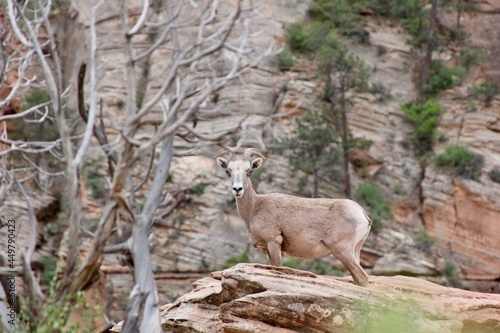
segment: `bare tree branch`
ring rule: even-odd
[[[8,115],[0,116],[0,122],[3,121],[11,120],[16,119],[21,119],[37,111],[39,111],[40,108],[45,107],[51,104],[51,102],[50,101],[32,107],[20,113],[10,114]],[[36,121],[43,121],[44,117],[48,114],[48,110],[46,107],[45,110],[43,117],[41,119]]]
[[[84,155],[89,145],[92,134],[94,131],[94,126],[97,103],[97,91],[96,87],[97,83],[96,72],[97,42],[97,36],[95,22],[97,9],[104,3],[100,1],[95,5],[91,5],[90,14],[90,64],[90,104],[86,128],[83,139],[74,159],[73,163],[76,167],[81,164]],[[148,1],[145,1],[146,4]]]
[[[150,173],[153,167],[155,155],[156,153],[156,147],[153,147],[153,151],[152,151],[150,160],[146,174],[140,182],[135,186],[133,188],[131,192],[137,192],[147,181],[149,179]]]
[[[117,162],[116,152],[112,151],[109,146],[109,142],[105,130],[102,113],[103,111],[102,98],[100,104],[100,120],[99,127],[94,125],[93,129],[93,133],[99,142],[101,147],[105,153],[108,161],[108,170],[111,177],[113,177],[114,171],[114,166]],[[86,124],[88,121],[88,116],[85,108],[84,97],[84,81],[86,69],[86,63],[82,61],[79,71],[77,84],[78,98],[78,110],[81,117]]]
[[[136,23],[127,33],[127,36],[132,36],[138,33],[143,27],[146,21],[147,16],[149,7],[149,2],[148,0],[144,0],[143,7],[141,14],[138,21]]]
[[[269,122],[250,122],[244,112],[238,113],[238,122],[229,128],[212,133],[196,129],[196,122],[206,122],[235,113],[228,107],[213,101],[214,95],[230,83],[246,85],[243,76],[253,70],[270,51],[258,51],[250,44],[254,35],[250,28],[252,9],[244,6],[243,0],[222,6],[218,0],[179,2],[164,0],[162,9],[155,4],[151,9],[149,0],[143,0],[140,14],[127,0],[121,2],[121,37],[113,47],[124,55],[125,62],[122,67],[126,98],[125,119],[114,116],[109,105],[101,100],[99,109],[98,63],[103,63],[103,55],[111,47],[101,47],[96,25],[114,16],[99,13],[103,0],[92,0],[85,10],[72,1],[74,7],[89,27],[85,32],[88,36],[90,52],[80,67],[77,83],[78,112],[85,123],[83,132],[65,113],[66,101],[62,86],[63,71],[49,17],[51,1],[43,2],[35,20],[28,15],[26,3],[7,0],[9,21],[13,27],[11,35],[19,39],[24,38],[8,57],[10,62],[6,69],[18,71],[20,79],[9,84],[12,90],[8,97],[12,101],[22,93],[36,87],[48,89],[52,100],[14,115],[0,116],[0,121],[16,119],[39,122],[54,121],[61,137],[51,141],[27,141],[13,140],[6,129],[1,133],[0,142],[8,147],[0,156],[21,151],[26,168],[11,172],[27,178],[35,174],[47,179],[61,174],[56,170],[44,170],[44,166],[36,161],[39,153],[52,154],[64,169],[64,200],[68,208],[67,225],[59,251],[60,283],[57,291],[60,301],[93,284],[106,253],[128,252],[133,262],[134,287],[130,295],[123,332],[161,332],[158,301],[150,254],[151,226],[158,221],[158,209],[165,206],[172,213],[186,198],[176,196],[166,185],[173,157],[196,154],[204,145],[221,144],[229,136],[242,130],[250,132],[252,128]],[[110,189],[96,232],[90,233],[81,225],[85,216],[80,189],[80,172],[93,144],[93,135],[108,159],[107,179]],[[156,57],[155,51],[170,52],[168,66],[152,78],[138,76],[143,66]],[[132,235],[127,241],[113,245],[108,244],[120,220],[125,217],[132,223]],[[30,265],[33,249],[30,245],[21,267],[29,285],[32,278]],[[82,233],[93,238],[82,261],[80,244]],[[84,92],[86,65],[89,64],[88,106],[87,111]],[[39,78],[28,76],[31,63],[40,63]],[[176,151],[173,144],[177,136],[192,143]],[[118,134],[112,139],[106,133],[104,118],[108,127]],[[136,200],[144,194],[145,200],[142,209]],[[151,31],[155,33],[146,42],[142,35]],[[274,105],[272,114],[276,113],[281,100]],[[139,193],[147,183],[148,193]],[[138,99],[139,93],[145,96],[144,101]],[[217,65],[219,61],[225,63],[222,69]]]

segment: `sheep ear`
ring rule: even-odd
[[[222,169],[226,169],[228,165],[228,164],[227,160],[221,157],[219,157],[216,159],[218,164]]]
[[[252,170],[256,170],[257,169],[262,165],[263,161],[263,159],[261,158],[257,158],[255,159],[251,162]]]

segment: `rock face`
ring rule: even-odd
[[[484,191],[482,185],[472,180],[460,179],[452,180],[450,176],[437,174],[434,170],[429,169],[424,184],[424,193],[425,197],[423,209],[423,216],[428,231],[440,239],[448,248],[451,256],[464,270],[465,279],[480,280],[494,280],[500,276],[500,267],[499,263],[500,243],[497,238],[500,233],[500,223],[498,210],[499,204],[490,191]]]
[[[439,170],[432,166],[427,167],[422,184],[422,213],[423,221],[428,232],[436,237],[446,249],[449,259],[457,264],[463,272],[465,279],[474,280],[494,280],[500,277],[500,243],[497,238],[500,233],[500,184],[493,182],[486,173],[498,166],[499,160],[499,146],[492,143],[500,141],[500,133],[496,128],[500,104],[496,99],[490,107],[478,102],[478,110],[474,112],[466,112],[463,105],[459,105],[448,96],[440,102],[447,111],[441,120],[440,127],[445,142],[436,147],[436,152],[441,152],[448,144],[457,144],[466,146],[475,153],[484,157],[484,163],[482,175],[477,181],[469,179],[452,177],[446,170]]]
[[[399,276],[391,277],[371,277],[370,286],[365,288],[354,285],[350,279],[321,276],[293,269],[252,264],[240,264],[221,272],[215,272],[193,284],[193,291],[179,298],[176,302],[163,307],[162,324],[164,332],[304,332],[423,332],[476,333],[497,332],[500,328],[500,295],[483,294],[444,287],[419,279]],[[113,331],[119,332],[119,324]]]
[[[399,106],[415,99],[412,71],[415,55],[406,43],[406,36],[400,26],[366,18],[366,27],[370,34],[370,44],[349,44],[350,49],[368,65],[377,68],[369,81],[380,93],[362,93],[348,116],[353,137],[371,139],[373,146],[366,152],[353,152],[350,157],[353,167],[353,188],[370,181],[383,189],[390,202],[394,220],[377,235],[372,233],[367,240],[361,262],[376,275],[406,274],[432,276],[439,275],[441,268],[435,257],[421,251],[401,252],[423,223],[467,279],[490,282],[487,288],[480,284],[466,285],[474,289],[499,292],[500,262],[500,185],[491,181],[485,174],[500,163],[500,100],[496,98],[488,108],[478,102],[476,112],[467,111],[465,98],[455,98],[457,94],[466,95],[467,85],[484,80],[483,73],[498,82],[500,64],[495,57],[499,50],[497,5],[484,2],[481,6],[492,12],[464,16],[462,23],[476,45],[485,47],[491,62],[470,71],[465,85],[447,93],[440,101],[445,111],[439,128],[447,142],[437,147],[438,152],[448,143],[464,144],[486,158],[480,182],[456,179],[432,167],[427,168],[423,179],[418,159],[407,142],[412,129]],[[199,156],[179,157],[174,160],[171,169],[172,182],[165,187],[167,191],[187,193],[187,201],[170,214],[160,210],[153,229],[152,252],[155,276],[161,304],[169,302],[184,291],[185,285],[205,272],[216,269],[230,257],[248,251],[249,241],[243,222],[239,217],[224,173],[216,167],[211,149],[203,149]],[[245,144],[258,146],[271,135],[278,137],[293,131],[292,116],[256,128],[251,127],[266,118],[272,110],[278,90],[287,87],[279,112],[302,111],[318,97],[321,84],[314,62],[309,57],[294,54],[296,63],[289,71],[280,71],[274,58],[266,59],[253,75],[246,79],[248,89],[234,83],[219,93],[218,100],[228,110],[227,116],[218,121],[200,121],[198,127],[210,131],[230,127],[244,115],[250,115],[238,137],[244,138]],[[97,31],[102,44],[99,53],[99,85],[104,105],[104,122],[124,118],[124,111],[119,107],[126,99],[124,75],[119,66],[124,60],[123,52],[109,46],[122,37],[118,1],[104,2],[98,18]],[[241,315],[231,312],[237,298],[222,301],[221,290],[229,287],[224,276],[238,272],[234,269],[197,282],[194,292],[182,298],[165,312],[165,318],[181,318],[164,322],[182,332],[182,317],[196,318],[189,311],[198,307],[205,310],[206,324],[187,320],[187,330],[209,331],[210,322],[220,332],[223,324],[227,332],[236,332]],[[284,45],[287,25],[304,19],[310,1],[261,1],[260,14],[253,23],[262,33],[256,35],[255,44],[262,48],[272,42],[280,46]],[[83,18],[74,13],[60,29],[65,29],[66,55],[63,60],[68,83],[76,78],[79,64],[87,56],[89,43]],[[293,192],[297,181],[285,156],[269,155],[259,180],[253,183],[258,193]],[[106,287],[116,305],[116,318],[120,318],[133,283],[131,275],[114,254],[105,256],[102,271],[107,275]],[[244,266],[243,272],[258,270],[262,276],[284,276],[284,282],[308,280],[347,289],[359,300],[366,296],[362,290],[336,279],[298,275],[292,279],[296,271],[268,270],[254,266]],[[34,257],[44,259],[55,253],[54,240],[59,232],[52,220],[39,221],[40,244]],[[161,78],[156,74],[169,65],[167,53],[157,52],[149,60],[150,71],[145,92],[146,101],[156,92]],[[376,296],[385,288],[396,298],[405,294],[387,285],[409,283],[424,287],[422,280],[396,278],[373,278],[370,288]],[[13,196],[9,203],[0,208],[19,217],[19,225],[25,225],[25,207],[20,207]],[[92,199],[89,194],[85,202],[88,221],[100,217],[102,203]],[[243,326],[267,327],[267,318],[245,319]],[[294,313],[298,318],[308,312],[307,302],[300,300]],[[139,15],[142,1],[130,1],[131,11]],[[321,196],[336,197],[334,190],[322,188]],[[355,312],[372,311],[374,301],[360,310],[345,306]],[[190,297],[206,293],[209,300],[194,301]],[[346,315],[336,310],[331,317],[346,321]],[[19,243],[25,245],[26,233],[20,232]],[[79,7],[88,8],[88,1],[77,0]],[[192,148],[176,141],[176,149]],[[464,333],[473,331],[464,320]],[[251,293],[239,299],[255,297],[262,294]],[[138,44],[149,37],[145,34],[140,36]],[[367,170],[370,179],[362,179]],[[210,311],[219,316],[215,321]],[[110,126],[110,136],[116,134]],[[338,331],[352,331],[341,327]]]

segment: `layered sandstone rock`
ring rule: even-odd
[[[467,332],[484,333],[500,330],[500,296],[465,291],[441,286],[419,279],[399,276],[393,277],[371,277],[369,288],[364,288],[354,285],[349,278],[339,278],[320,276],[288,268],[246,264],[240,264],[221,272],[216,272],[194,283],[193,290],[176,301],[163,307],[162,324],[164,332],[284,332],[399,332],[447,332],[452,333]],[[119,332],[120,324],[112,331]]]
[[[487,188],[482,184],[472,180],[462,179],[454,179],[449,175],[437,172],[432,168],[428,168],[423,185],[424,200],[423,207],[423,216],[427,230],[438,238],[443,246],[448,250],[447,254],[451,260],[459,265],[466,279],[477,280],[494,280],[500,278],[500,243],[498,237],[500,233],[500,220],[498,196],[495,186]]]

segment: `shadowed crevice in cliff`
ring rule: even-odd
[[[193,291],[182,296],[174,303],[162,307],[162,325],[164,332],[315,332],[360,332],[385,333],[409,331],[416,333],[433,332],[464,333],[468,332],[487,333],[500,329],[500,295],[478,293],[440,286],[420,279],[400,276],[390,277],[370,277],[370,286],[365,288],[354,285],[350,277],[342,278],[316,275],[311,273],[283,267],[276,267],[254,264],[240,264],[221,272],[215,272],[193,284]]]

